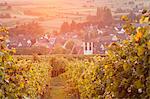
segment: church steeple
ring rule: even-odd
[[[94,29],[92,25],[90,25],[90,27],[86,29],[85,38],[84,43],[83,41],[83,45],[84,49],[83,47],[84,53],[84,55],[92,55],[94,52],[94,42],[92,42],[92,35],[91,37],[92,33],[93,29]]]

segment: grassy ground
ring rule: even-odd
[[[59,77],[52,78],[51,87],[51,98],[54,99],[66,99],[67,97],[64,91],[64,83],[63,79],[58,76]]]
[[[72,99],[68,97],[65,92],[65,87],[64,86],[65,84],[63,79],[59,76],[57,77],[55,77],[51,79],[51,84],[50,91],[47,91],[50,93],[47,93],[45,97],[42,99]]]

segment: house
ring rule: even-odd
[[[56,38],[54,37],[50,37],[49,39],[49,37],[45,35],[45,36],[37,39],[35,44],[33,45],[36,46],[40,46],[38,47],[42,46],[40,47],[52,48],[56,42]]]

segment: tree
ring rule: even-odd
[[[106,7],[104,7],[104,14],[103,18],[104,24],[109,25],[111,25],[113,21],[112,12],[111,14],[111,9],[110,9]],[[105,21],[104,22],[104,20],[105,20]]]
[[[98,22],[101,22],[105,24],[106,25],[111,25],[113,21],[112,12],[111,14],[111,9],[110,9],[106,7],[103,7],[99,8],[98,6],[97,11],[97,18]]]
[[[61,26],[60,32],[63,33],[71,31],[70,30],[70,26],[68,22],[64,22]]]
[[[22,35],[25,37],[23,38],[31,39],[35,39],[40,36],[44,34],[44,28],[37,22],[33,21],[33,22],[28,23],[17,26],[13,28],[9,29],[10,34],[14,37],[18,37],[18,35]]]
[[[75,21],[72,20],[71,24],[70,25],[70,30],[72,31],[77,29],[77,25]]]

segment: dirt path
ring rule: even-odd
[[[51,85],[51,99],[67,99],[67,95],[65,94],[64,87],[64,82],[62,78],[58,76],[59,77],[56,77],[52,78]]]
[[[65,89],[64,91],[65,87],[64,84],[65,86],[63,79],[59,76],[57,77],[53,77],[51,80],[51,85],[49,93],[43,98],[46,99],[72,99],[70,98],[65,94]]]

